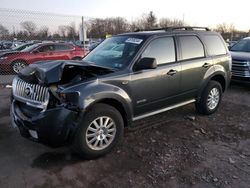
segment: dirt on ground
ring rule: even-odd
[[[96,187],[183,187],[224,187],[241,188],[250,187],[250,86],[243,86],[231,85],[225,94],[219,110],[215,114],[208,116],[197,115],[193,104],[160,114],[134,123],[132,128],[126,129],[123,142],[110,154],[95,160],[84,160],[70,153],[69,149],[65,148],[54,149],[32,142],[21,137],[16,129],[10,127],[9,106],[9,100],[10,90],[0,88],[0,187],[7,187]]]

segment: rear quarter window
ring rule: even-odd
[[[204,35],[203,38],[206,45],[208,49],[207,50],[209,55],[222,55],[227,54],[227,51],[223,41],[219,36],[215,35]]]

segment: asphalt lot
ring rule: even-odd
[[[11,84],[13,79],[15,76],[16,75],[0,75],[0,85],[2,84],[6,85],[4,84]]]
[[[250,88],[246,86],[239,86],[233,85],[226,92],[218,112],[210,116],[201,116],[196,113],[193,104],[142,120],[135,123],[135,128],[126,130],[123,143],[111,153],[101,158],[94,160],[84,160],[73,154],[66,148],[53,149],[27,140],[21,137],[16,129],[10,127],[9,108],[10,104],[9,99],[10,90],[0,88],[0,183],[1,187],[79,187],[238,187],[250,187]]]

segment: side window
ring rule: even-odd
[[[167,63],[172,62],[174,62],[176,58],[175,55],[175,46],[173,37],[163,37],[154,40],[150,43],[142,54],[141,58],[145,57],[148,57],[155,58],[158,65]]]
[[[215,35],[204,35],[204,40],[207,46],[209,55],[222,55],[227,53],[227,51],[224,44],[223,43],[222,39],[219,36]]]
[[[198,37],[194,36],[180,36],[179,38],[181,47],[182,59],[182,60],[186,60],[189,59],[205,57],[205,53],[203,44],[201,42]]]
[[[63,44],[55,44],[55,51],[60,51],[71,50],[74,48],[72,46]]]
[[[39,48],[38,49],[39,52],[49,52],[54,51],[54,46],[52,45],[45,45]]]

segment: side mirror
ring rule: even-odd
[[[139,71],[138,70],[152,69],[156,69],[157,67],[157,63],[155,58],[152,58],[146,57],[141,59],[140,59],[137,64],[135,70]]]

